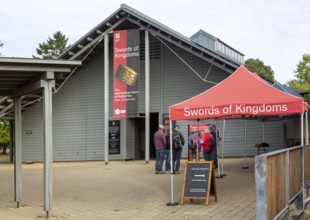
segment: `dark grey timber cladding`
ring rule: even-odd
[[[102,160],[104,157],[104,63],[104,59],[103,54],[99,54],[98,56],[85,66],[85,74],[87,78],[86,96],[87,100],[86,113],[86,130],[87,138],[86,136],[87,143],[86,147],[87,153],[87,160]]]
[[[104,90],[103,86],[104,82],[103,55],[99,54],[96,59],[94,59],[88,63],[84,64],[84,67],[79,69],[67,82],[58,93],[53,95],[53,130],[54,134],[53,139],[53,149],[54,161],[94,160],[102,160],[104,155],[104,138],[103,134],[104,128]],[[38,103],[26,111],[23,115],[23,128],[25,132],[23,132],[23,161],[43,161],[43,151],[42,147],[43,139],[43,134],[41,137],[43,115],[41,110],[42,106]],[[26,130],[32,130],[32,135],[25,135]]]
[[[163,46],[164,54],[163,52],[164,90],[164,112],[168,112],[170,105],[178,103],[194,96],[212,87],[214,84],[204,82],[186,65],[174,54],[167,47]],[[217,82],[221,81],[228,76],[228,73],[214,66],[211,67],[211,64],[197,57],[186,51],[180,49],[172,45],[171,48],[174,51],[184,60],[185,60],[203,79],[210,69],[210,71],[207,77],[207,80]]]
[[[63,161],[72,160],[86,160],[87,156],[86,150],[87,136],[87,127],[86,116],[87,108],[86,89],[87,81],[86,75],[83,71],[79,71],[73,77],[68,80],[66,85],[56,94],[54,96],[54,124],[53,122],[54,130],[54,160],[59,160]]]
[[[135,155],[135,121],[134,119],[128,118],[126,121],[127,132],[126,135],[126,148],[127,146],[126,153],[126,159],[134,159]]]
[[[43,148],[44,144],[43,139],[43,128],[44,130],[43,121],[42,102],[39,102],[26,111],[22,114],[22,162],[33,161],[43,161]],[[54,128],[53,133],[55,130]],[[36,116],[35,118],[33,117]]]

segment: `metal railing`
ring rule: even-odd
[[[256,219],[259,220],[282,219],[291,219],[291,216],[297,213],[302,213],[306,204],[309,200],[310,192],[310,145],[302,146],[293,147],[264,154],[255,156],[255,178],[256,200]]]

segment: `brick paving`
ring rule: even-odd
[[[58,162],[53,164],[53,209],[50,214],[50,219],[89,220],[103,219],[108,220],[128,219],[147,220],[160,219],[183,220],[198,220],[202,219],[223,220],[255,219],[254,158],[247,158],[248,169],[241,169],[243,158],[230,158],[224,160],[224,172],[227,176],[221,179],[216,179],[216,184],[218,196],[218,202],[214,202],[214,196],[210,197],[209,206],[205,206],[205,200],[195,200],[191,202],[185,199],[185,204],[171,207],[165,205],[171,201],[170,186],[170,173],[154,175],[154,160],[147,165],[144,161],[110,161],[108,166],[103,161],[89,162]],[[43,163],[23,164],[22,168],[23,194],[20,208],[16,208],[14,200],[14,168],[12,164],[0,164],[0,219],[6,220],[33,219],[41,220],[46,218],[46,214],[43,210]],[[174,175],[174,201],[180,202],[183,178],[183,173],[185,161],[182,160],[181,175]]]

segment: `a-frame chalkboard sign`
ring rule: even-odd
[[[194,199],[206,199],[206,207],[209,203],[209,196],[215,196],[215,202],[217,202],[217,195],[215,179],[213,164],[213,161],[187,161],[185,167],[183,185],[181,205],[185,204],[184,203],[184,199],[190,199],[191,201]]]

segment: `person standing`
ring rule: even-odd
[[[165,167],[166,171],[169,171],[171,169],[170,162],[170,129],[167,129],[166,132],[166,141],[165,154],[164,152],[165,156]]]
[[[188,138],[188,147],[189,157],[189,161],[193,161],[196,156],[197,144],[197,130],[193,130],[192,129],[191,134]]]
[[[179,174],[180,162],[182,151],[182,147],[184,146],[184,142],[185,143],[183,134],[179,131],[180,126],[175,126],[175,128],[172,135],[173,145],[173,173],[175,174]]]
[[[214,124],[210,125],[210,132],[213,137],[215,141],[215,143],[213,147],[213,155],[212,155],[214,163],[214,168],[217,169],[218,167],[218,160],[217,149],[218,139],[219,141],[218,136],[218,132],[216,128],[216,126],[217,125]]]
[[[164,159],[166,143],[166,137],[163,131],[164,131],[165,127],[163,125],[159,125],[159,128],[157,132],[155,132],[154,137],[154,142],[156,153],[155,172],[155,174],[163,174],[166,172],[162,171],[162,167]]]
[[[208,127],[205,130],[205,132],[204,139],[202,144],[203,150],[204,159],[207,161],[212,161],[213,159],[213,150],[211,144],[212,146],[211,142],[213,138],[213,137],[210,133],[210,131]]]

